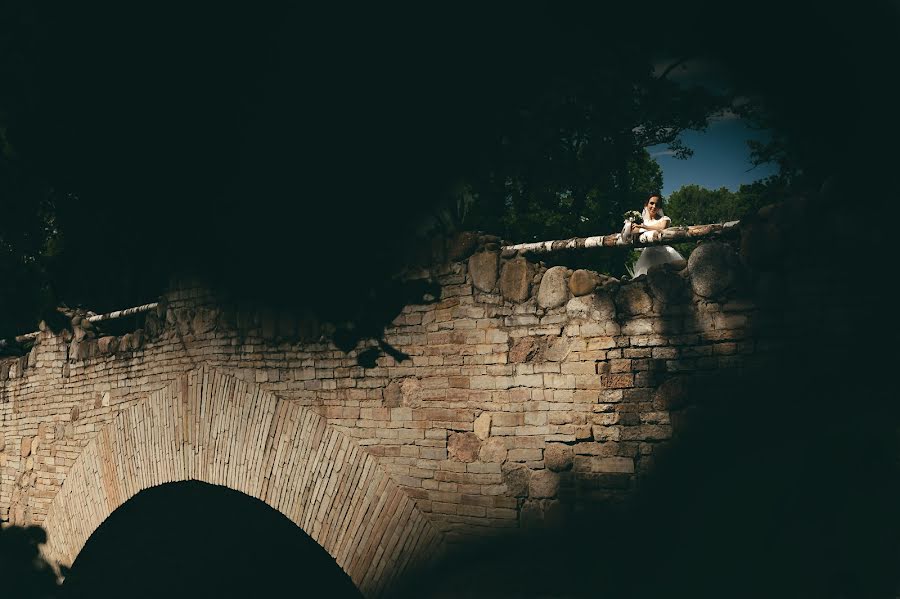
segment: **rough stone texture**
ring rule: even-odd
[[[383,391],[383,406],[387,408],[398,407],[401,405],[402,394],[400,381],[391,381]]]
[[[23,458],[27,457],[31,455],[32,441],[32,437],[26,437],[21,440],[20,454]]]
[[[480,461],[487,463],[503,463],[507,458],[508,452],[505,441],[501,438],[496,437],[488,439],[482,443],[479,455]]]
[[[635,282],[634,283],[621,287],[616,295],[615,303],[618,309],[624,314],[632,316],[649,313],[652,309],[652,300],[648,294],[642,282]]]
[[[468,231],[464,231],[456,234],[448,239],[447,248],[447,256],[450,261],[461,261],[466,259],[471,256],[476,249],[478,244],[478,234]]]
[[[569,288],[572,294],[577,297],[588,295],[594,291],[601,281],[600,276],[595,272],[583,269],[579,269],[574,271],[569,280]]]
[[[536,355],[540,348],[539,342],[533,337],[524,337],[517,340],[509,350],[508,358],[510,363],[518,363],[527,362]]]
[[[114,353],[118,350],[119,338],[111,336],[106,336],[100,338],[98,342],[98,347],[100,352],[104,354],[110,354]]]
[[[449,458],[463,462],[474,462],[478,457],[479,452],[481,448],[481,441],[475,433],[466,432],[462,433],[451,434],[448,439],[447,447]]]
[[[528,495],[529,487],[529,469],[521,465],[516,465],[505,470],[503,477],[504,482],[507,490],[507,494],[512,497],[523,497]]]
[[[514,302],[523,302],[529,298],[530,294],[530,286],[533,275],[533,268],[527,260],[521,257],[518,257],[508,261],[503,265],[500,277],[500,291],[502,296],[507,300]]]
[[[605,290],[600,292],[586,296],[572,298],[566,305],[566,310],[569,316],[575,318],[591,319],[598,321],[608,321],[614,319],[616,315],[616,308],[612,298]]]
[[[199,308],[194,314],[191,323],[191,330],[198,334],[207,332],[212,330],[215,328],[219,310],[207,308]]]
[[[561,362],[565,360],[571,351],[571,342],[569,338],[564,337],[560,337],[549,342],[544,352],[544,359],[550,362]]]
[[[653,397],[653,404],[656,409],[665,410],[677,410],[689,403],[690,393],[690,382],[687,377],[679,376],[670,379],[662,383],[655,391]]]
[[[540,306],[548,309],[557,307],[563,305],[568,299],[568,291],[566,281],[568,269],[562,266],[556,266],[547,270],[543,275],[537,295],[537,301]]]
[[[534,499],[543,498],[552,498],[556,497],[559,487],[559,475],[555,472],[545,469],[541,470],[532,471],[529,480],[529,497]]]
[[[490,413],[484,412],[474,421],[474,433],[479,439],[484,440],[490,436],[491,424],[491,417]]]
[[[553,443],[548,445],[544,452],[544,461],[547,468],[553,471],[561,471],[568,470],[573,465],[574,452],[573,448],[566,445]]]
[[[683,412],[674,380],[706,372],[749,366],[766,357],[767,345],[782,329],[769,327],[763,344],[746,337],[762,326],[753,297],[738,297],[716,304],[694,294],[682,278],[683,300],[671,311],[657,307],[674,272],[626,283],[611,282],[548,313],[528,298],[528,285],[541,273],[519,256],[504,265],[526,289],[511,301],[496,291],[474,290],[467,263],[449,263],[432,269],[442,290],[439,302],[406,306],[384,330],[384,340],[410,357],[402,362],[381,354],[370,369],[359,366],[359,354],[375,343],[344,353],[328,341],[328,326],[307,317],[257,313],[231,305],[198,285],[177,286],[161,299],[159,313],[148,315],[140,330],[103,341],[119,350],[104,354],[94,332],[70,339],[45,330],[27,356],[0,359],[0,428],[5,447],[0,453],[0,519],[18,524],[43,524],[57,498],[80,506],[106,483],[94,481],[75,492],[66,490],[80,460],[99,459],[96,476],[106,476],[102,464],[123,464],[127,456],[148,460],[144,476],[185,457],[185,477],[256,476],[252,459],[236,460],[205,449],[198,453],[143,453],[150,441],[182,430],[169,425],[150,429],[139,438],[117,427],[120,419],[166,398],[182,398],[181,377],[207,371],[225,390],[206,396],[219,403],[190,405],[193,414],[226,414],[230,421],[215,430],[236,433],[269,422],[273,442],[283,439],[312,444],[334,438],[331,460],[348,459],[334,476],[357,476],[351,465],[368,458],[382,485],[394,484],[403,494],[390,495],[410,522],[418,512],[437,535],[453,543],[518,525],[532,479],[533,494],[548,495],[557,469],[570,469],[577,501],[588,501],[595,491],[618,498],[631,492],[645,463],[672,434],[672,427]],[[293,519],[304,509],[295,492],[268,492],[259,487],[254,492]],[[346,514],[325,509],[299,525],[314,538]],[[357,562],[373,563],[372,581],[388,575],[392,561],[360,554]],[[337,498],[344,478],[322,478],[321,497]],[[286,461],[267,484],[295,476]],[[286,444],[277,457],[263,446],[260,451],[274,460],[293,460]],[[272,420],[263,407],[283,404],[283,420]],[[136,491],[142,484],[108,486],[115,494]],[[345,538],[365,523],[349,516]],[[324,422],[321,434],[303,429],[306,422]],[[550,498],[532,496],[541,515]],[[130,494],[102,503],[112,509]],[[203,315],[218,312],[214,327]],[[22,444],[30,444],[29,455],[21,456]],[[300,339],[283,336],[294,329]]]
[[[688,298],[687,289],[687,285],[685,279],[671,269],[667,268],[653,267],[647,272],[647,282],[651,292],[654,297],[664,304],[674,304]]]
[[[692,288],[695,294],[704,298],[714,299],[732,287],[737,282],[739,265],[730,247],[726,244],[718,242],[703,243],[693,251],[688,261],[688,268],[690,275]]]
[[[498,275],[499,253],[495,252],[482,252],[475,254],[469,258],[468,265],[468,269],[473,285],[478,289],[485,292],[491,292],[494,288],[497,282]]]

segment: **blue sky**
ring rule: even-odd
[[[647,147],[652,157],[656,159],[663,171],[663,195],[667,196],[687,184],[695,184],[711,189],[725,187],[735,192],[741,185],[763,179],[777,172],[777,166],[770,164],[753,168],[749,161],[750,151],[746,143],[747,139],[768,140],[769,132],[749,128],[746,122],[730,111],[711,119],[705,131],[686,131],[680,136],[687,146],[694,150],[693,156],[685,160],[675,159],[665,145]],[[718,93],[724,93],[728,87],[728,74],[722,65],[706,60],[696,59],[684,61],[670,71],[668,78],[684,87],[701,86]],[[661,75],[673,61],[660,59],[655,66],[656,74]]]
[[[777,170],[776,165],[764,165],[753,168],[749,161],[749,149],[746,143],[747,139],[766,140],[768,132],[750,129],[744,121],[731,115],[712,120],[705,132],[687,131],[681,135],[682,140],[694,151],[693,156],[685,160],[675,159],[665,145],[652,146],[647,149],[660,165],[663,171],[663,195],[667,196],[687,184],[695,184],[711,189],[725,187],[735,192],[741,184],[750,183],[774,174]]]

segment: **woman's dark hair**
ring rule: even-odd
[[[647,196],[645,200],[645,205],[648,203],[651,198],[655,196],[659,198],[659,202],[660,204],[664,203],[663,198],[661,192],[657,191],[651,191]]]

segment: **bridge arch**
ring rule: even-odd
[[[93,532],[116,509],[140,491],[165,483],[192,480],[224,486],[257,498],[287,516],[334,558],[366,597],[379,596],[412,565],[431,556],[442,544],[441,536],[416,507],[414,501],[397,486],[375,458],[362,450],[351,438],[326,425],[326,420],[307,407],[277,398],[257,386],[206,366],[183,374],[171,384],[123,410],[85,446],[52,503],[44,524],[48,534],[46,557],[59,565],[71,565]]]

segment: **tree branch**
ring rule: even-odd
[[[688,56],[680,59],[675,62],[665,69],[661,75],[656,79],[659,81],[663,80],[668,76],[670,72],[678,66],[685,63],[692,57]]]

